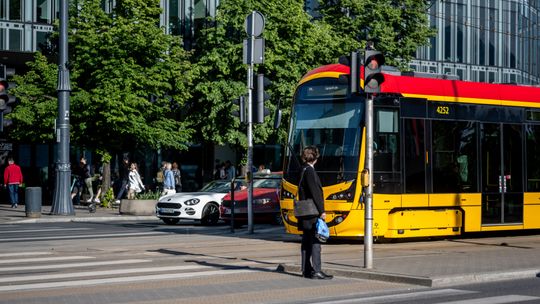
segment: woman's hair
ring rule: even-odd
[[[301,157],[304,162],[310,163],[318,159],[319,155],[319,151],[317,147],[315,146],[308,146],[303,149],[302,155]]]

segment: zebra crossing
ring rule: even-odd
[[[105,260],[87,262],[89,260],[96,260],[98,257],[77,255],[69,256],[51,256],[54,252],[25,252],[15,259],[8,259],[15,254],[0,254],[5,259],[0,262],[0,292],[17,291],[39,289],[71,287],[81,287],[95,285],[121,283],[129,283],[160,280],[189,278],[222,275],[234,275],[240,273],[253,272],[247,267],[253,263],[247,262],[230,264],[230,269],[217,269],[211,266],[186,264],[182,265],[156,266],[153,259],[131,259],[109,260],[107,256],[100,258]],[[44,254],[50,257],[43,258]],[[98,268],[103,270],[91,270]],[[26,256],[21,259],[21,255]]]

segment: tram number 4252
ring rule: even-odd
[[[437,113],[443,115],[449,115],[449,110],[450,110],[448,106],[438,106],[436,110]]]

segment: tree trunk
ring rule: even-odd
[[[103,174],[102,187],[102,191],[103,195],[105,195],[110,187],[111,187],[111,166],[110,162],[104,162],[103,165]]]

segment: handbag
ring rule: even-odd
[[[300,219],[310,217],[318,216],[319,212],[314,202],[311,198],[303,200],[299,200],[295,198],[293,202],[294,206],[294,214],[296,218]],[[297,197],[299,196],[300,189],[304,175],[305,169],[304,167],[298,186]]]
[[[329,229],[326,223],[323,219],[319,218],[318,219],[316,225],[316,237],[319,241],[320,242],[324,243],[328,240],[329,236]]]

